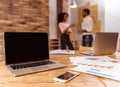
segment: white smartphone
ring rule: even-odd
[[[70,71],[66,72],[54,78],[53,79],[53,80],[65,83],[66,82],[70,81],[70,80],[79,75],[79,73]]]

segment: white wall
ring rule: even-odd
[[[70,18],[69,16],[70,19],[69,20],[70,23],[76,23],[77,26],[78,23],[78,17],[79,13],[78,15],[78,9],[80,7],[86,5],[89,1],[91,5],[99,4],[98,5],[98,18],[101,22],[102,23],[101,26],[101,31],[104,31],[104,28],[105,24],[104,26],[105,22],[105,5],[104,7],[105,3],[104,0],[75,0],[78,6],[78,8],[70,8],[69,9]],[[80,43],[81,41],[81,39],[80,35],[77,34],[77,27],[78,26],[74,27],[74,29],[73,29],[76,40]],[[69,0],[69,7],[70,5],[72,0]]]
[[[54,39],[57,38],[57,1],[55,0],[49,0],[49,29],[50,39]]]
[[[115,1],[111,0],[105,0],[105,31],[108,32],[119,32],[119,38],[117,48],[117,50],[120,50],[120,10],[119,12],[120,6],[120,0],[113,0]]]
[[[50,24],[49,28],[50,38],[51,39],[57,38],[57,0],[49,0],[49,26]],[[102,25],[102,29],[100,30],[104,31],[104,23],[105,25],[104,20],[105,19],[104,16],[105,18],[104,13],[104,1],[106,0],[75,0],[77,3],[78,7],[85,5],[90,1],[91,5],[98,4],[98,6],[99,10],[98,8],[99,14],[98,12],[99,16],[98,14],[99,18],[100,21],[101,19]],[[70,14],[69,18],[69,22],[71,23],[75,23],[77,26],[78,22],[78,8],[71,8],[73,9],[69,8],[69,16]],[[77,27],[78,26],[74,27],[73,32],[75,33],[75,37],[77,37]],[[70,7],[71,0],[68,0],[69,5]]]
[[[105,22],[105,3],[104,5],[105,1],[106,0],[75,0],[79,8],[80,7],[86,5],[89,1],[91,5],[99,4],[98,5],[98,18],[101,22],[102,23],[101,26],[101,31],[104,31],[104,28],[105,24],[104,26]],[[79,20],[78,19],[78,8],[73,8],[75,9],[72,8],[70,9],[69,10],[70,15],[71,13],[70,18],[71,18],[70,21],[71,22]],[[71,2],[71,1],[72,0],[69,0],[69,6]],[[73,21],[73,19],[74,19],[74,20]]]
[[[81,6],[86,5],[86,3],[90,1],[91,5],[98,4],[98,13],[99,11],[98,15],[100,21],[101,19],[102,25],[102,31],[117,32],[119,32],[120,33],[120,10],[119,12],[120,4],[120,0],[113,0],[115,1],[111,0],[74,0],[76,1],[78,6],[80,7]],[[50,15],[49,19],[50,27],[49,25],[50,38],[57,38],[57,7],[56,0],[49,0],[50,11],[48,12],[50,12],[49,16]],[[69,7],[69,21],[70,23],[74,23],[78,24],[78,11],[77,7],[76,9],[70,9]],[[78,27],[74,27],[74,30],[73,30],[76,36],[77,38],[78,36],[77,37],[77,32],[76,28]],[[71,0],[67,0],[69,1],[69,5],[70,7]],[[119,37],[120,39],[120,34]],[[120,45],[119,48],[120,50]]]
[[[77,35],[77,31],[78,19],[78,9],[76,8],[69,8],[69,23],[74,24],[75,24],[75,27],[72,27],[72,29],[76,40]],[[70,2],[69,1],[69,3],[70,3]],[[69,6],[70,6],[70,5],[69,4]]]
[[[120,6],[120,0],[113,0],[115,1],[111,0],[105,0],[105,31],[114,32],[119,32],[120,34],[120,10],[119,12]]]

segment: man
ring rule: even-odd
[[[83,9],[82,13],[83,17],[82,28],[82,46],[86,46],[91,47],[92,46],[93,38],[92,34],[93,30],[93,23],[94,25],[93,20],[89,15],[90,15],[90,10],[88,9]]]

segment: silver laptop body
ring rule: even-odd
[[[4,35],[5,54],[5,62],[8,68],[11,72],[14,75],[12,76],[16,76],[30,73],[42,71],[58,68],[65,67],[65,65],[51,60],[49,58],[48,40],[48,35],[47,33],[33,32],[5,32]]]
[[[118,33],[116,32],[97,32],[95,35],[93,46],[93,50],[91,51],[85,52],[81,52],[79,53],[90,55],[105,55],[114,53],[116,50],[117,43],[118,37]]]

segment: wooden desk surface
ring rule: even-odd
[[[0,64],[0,87],[120,87],[120,82],[118,81],[111,80],[106,78],[96,76],[84,73],[80,73],[80,75],[67,83],[62,83],[54,81],[53,78],[69,70],[72,66],[70,63],[69,58],[69,56],[76,56],[74,55],[50,55],[50,58],[56,61],[63,63],[67,65],[67,67],[53,70],[42,72],[30,74],[16,77],[13,77],[9,71],[6,67],[4,63],[4,59]]]

